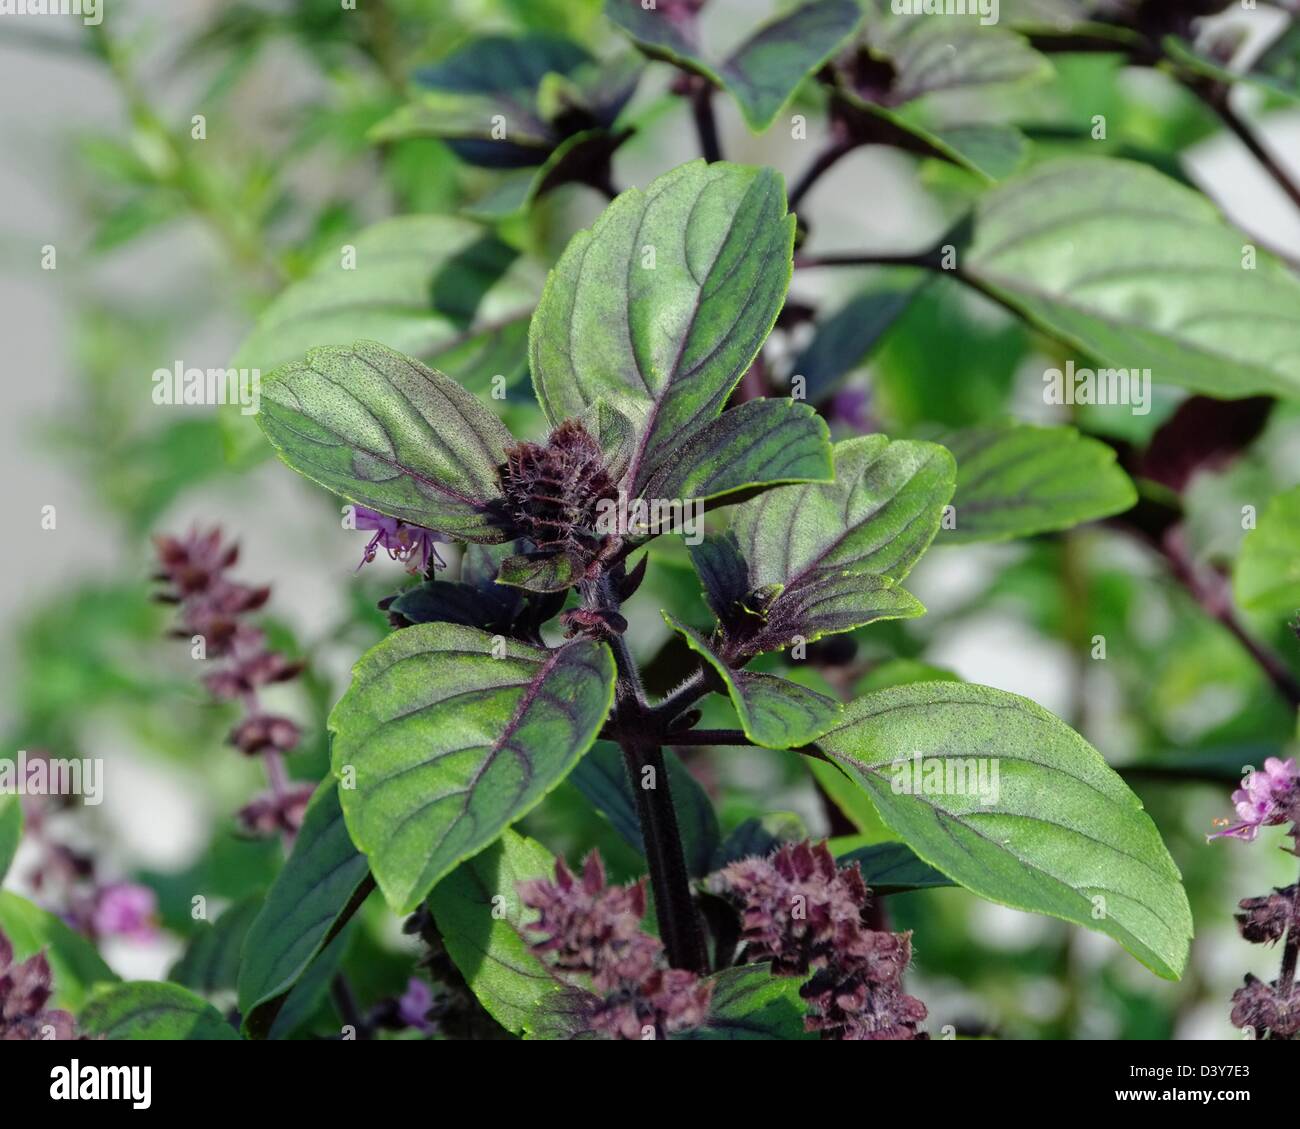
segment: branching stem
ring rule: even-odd
[[[649,709],[638,667],[622,635],[608,637],[618,671],[615,704],[615,729],[636,801],[660,934],[670,966],[700,972],[707,972],[708,956],[700,919],[694,901],[664,756],[657,734],[648,722]],[[619,602],[606,578],[582,587],[584,605],[607,612],[618,612]]]

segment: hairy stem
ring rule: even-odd
[[[700,972],[707,971],[708,957],[703,932],[692,894],[690,880],[662,749],[647,719],[649,711],[639,670],[622,635],[613,635],[608,639],[618,671],[615,705],[618,740],[635,797],[661,937],[670,966]],[[584,605],[617,613],[619,603],[606,578],[582,587]]]
[[[636,800],[660,933],[669,963],[674,967],[699,972],[707,971],[707,950],[693,898],[663,752],[657,744],[643,742],[624,736],[620,743]]]
[[[646,719],[659,732],[696,702],[714,689],[715,681],[710,671],[701,666],[694,671],[688,678],[647,712]]]
[[[722,729],[698,729],[671,735],[668,742],[674,746],[724,746],[759,747],[740,730]],[[787,750],[818,760],[828,760],[827,756],[817,744],[811,743]]]

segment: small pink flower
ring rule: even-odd
[[[1294,757],[1284,762],[1277,758],[1271,757],[1266,760],[1263,772],[1253,771],[1244,778],[1240,789],[1234,791],[1231,798],[1234,804],[1239,822],[1232,825],[1225,819],[1223,829],[1212,834],[1208,838],[1233,838],[1248,842],[1255,839],[1261,826],[1278,825],[1295,819],[1298,794],[1297,784],[1300,778]]]
[[[411,571],[425,572],[432,557],[437,567],[447,567],[433,546],[440,538],[433,532],[358,505],[353,507],[355,529],[363,531],[373,531],[374,535],[366,547],[358,569],[374,560],[380,547],[385,549],[391,558],[409,564],[418,560],[418,565],[411,567]]]
[[[398,1014],[402,1022],[425,1033],[433,1032],[434,1026],[426,1017],[433,1006],[434,1000],[432,989],[424,980],[413,977],[408,980],[406,992],[398,999]]]
[[[114,883],[103,887],[98,892],[92,914],[92,922],[95,935],[102,937],[116,936],[142,942],[153,940],[157,933],[156,924],[157,902],[155,892],[146,887],[130,883]]]

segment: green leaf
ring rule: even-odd
[[[898,585],[932,541],[953,488],[955,469],[950,453],[936,444],[916,441],[891,441],[879,434],[842,441],[834,446],[835,481],[829,484],[789,486],[773,490],[734,509],[729,539],[711,539],[692,553],[716,611],[721,605],[725,637],[720,653],[725,661],[786,646],[798,636],[809,643],[827,634],[846,631],[881,619],[913,617],[924,612],[918,601]]]
[[[886,828],[866,794],[834,764],[819,759],[805,758],[804,766],[826,795],[860,834],[859,838],[872,842],[895,839],[895,835]]]
[[[1233,582],[1236,601],[1246,610],[1285,615],[1300,612],[1300,485],[1274,496],[1258,520],[1257,527],[1246,535],[1234,568]]]
[[[498,577],[500,584],[540,593],[559,592],[574,586],[583,576],[583,570],[579,561],[565,553],[552,553],[534,557],[519,555],[509,557],[502,561]]]
[[[862,20],[862,12],[855,0],[814,0],[773,19],[762,25],[733,52],[720,68],[720,75],[727,91],[735,97],[751,130],[760,132],[768,128],[805,79],[822,66]]]
[[[609,20],[628,34],[641,50],[651,58],[672,63],[684,69],[703,76],[720,85],[721,81],[713,68],[705,59],[697,43],[697,31],[693,19],[667,18],[665,13],[655,8],[648,8],[637,0],[605,0],[604,13]]]
[[[668,625],[680,634],[692,650],[701,655],[724,684],[747,737],[757,745],[775,749],[791,749],[810,743],[836,723],[842,712],[841,703],[799,684],[771,675],[734,670],[727,665],[700,634],[665,611],[663,615]]]
[[[532,373],[538,399],[552,425],[578,415],[601,398],[639,422],[639,436],[627,473],[630,496],[673,459],[696,427],[712,422],[768,335],[785,298],[791,274],[794,218],[787,214],[781,178],[773,170],[695,160],[655,180],[645,192],[634,189],[619,195],[592,229],[575,235],[549,278],[529,332]]]
[[[596,742],[569,776],[569,780],[627,843],[644,856],[644,848],[633,782],[629,780],[622,752],[616,744],[604,740]],[[687,868],[692,877],[701,878],[715,868],[713,860],[720,841],[720,829],[713,804],[700,784],[671,749],[664,749],[664,757]]]
[[[621,480],[625,473],[635,451],[637,439],[636,427],[628,416],[603,400],[598,400],[583,412],[580,418],[585,428],[601,449],[607,473],[613,481]]]
[[[1203,53],[1196,44],[1173,34],[1164,35],[1159,42],[1167,59],[1166,68],[1182,83],[1189,85],[1199,79],[1228,85],[1246,83],[1286,97],[1294,101],[1300,99],[1300,88],[1297,84],[1297,55],[1300,51],[1300,37],[1296,32],[1297,24],[1293,21],[1288,29],[1245,70],[1227,66]]]
[[[538,167],[506,173],[487,194],[462,209],[467,216],[496,224],[524,215],[543,196],[561,185],[574,182],[589,183],[606,171],[614,153],[631,135],[631,130],[609,131],[602,128],[579,132],[559,141]]]
[[[358,852],[348,836],[334,780],[327,780],[319,787],[309,803],[291,855],[273,883],[243,945],[243,959],[238,978],[239,1005],[247,1035],[263,1038],[288,993],[320,952],[338,932],[372,889],[365,857]]]
[[[818,322],[815,335],[794,363],[793,373],[804,378],[804,398],[811,403],[820,403],[836,390],[846,376],[863,364],[875,346],[909,306],[922,285],[915,272],[908,270],[888,270],[867,289],[853,297],[833,314]]]
[[[1192,930],[1190,911],[1178,870],[1139,801],[1093,747],[1053,715],[1026,699],[987,687],[947,682],[911,684],[868,695],[847,707],[845,724],[820,738],[819,746],[867,792],[886,823],[925,861],[976,894],[1011,907],[1056,917],[1108,934],[1160,976],[1177,980],[1185,966]],[[957,768],[964,778],[934,779]],[[920,757],[920,789],[914,787]]]
[[[896,15],[886,9],[873,13],[868,20],[867,40],[874,52],[891,63],[895,74],[889,93],[892,100],[900,104],[940,93],[955,92],[966,95],[977,88],[1043,81],[1053,74],[1049,61],[1022,36],[1004,28],[983,24],[977,17],[936,19],[912,15]],[[891,7],[882,0],[876,0],[879,10]]]
[[[314,1018],[343,962],[357,927],[355,921],[348,921],[344,926],[312,960],[279,1005],[266,1037],[272,1040],[290,1039],[306,1024]]]
[[[512,377],[523,373],[526,361],[525,319],[535,304],[539,285],[528,265],[517,261],[514,252],[479,224],[452,216],[404,216],[379,223],[350,238],[356,257],[346,265],[338,249],[323,254],[306,276],[290,284],[269,304],[231,362],[231,368],[256,370],[265,375],[319,347],[371,340],[450,371],[467,383],[475,360],[492,364],[482,383],[497,373]],[[229,459],[246,462],[266,449],[249,417],[230,406],[219,413]],[[470,294],[478,304],[468,311]]]
[[[810,405],[782,399],[755,399],[735,407],[695,432],[675,458],[647,482],[640,493],[647,499],[716,501],[718,505],[737,503],[772,486],[800,482],[831,482],[833,475],[829,427]]]
[[[119,978],[107,965],[90,942],[70,929],[62,920],[16,894],[0,890],[0,929],[9,939],[13,947],[15,960],[21,962],[44,950],[51,969],[53,984],[52,1007],[78,1012],[91,989],[95,984],[116,982]]]
[[[544,995],[528,1020],[529,1025],[524,1034],[524,1039],[553,1041],[584,1040],[598,1040],[603,1037],[591,1027],[591,1015],[600,998],[581,988],[572,986]]]
[[[406,590],[393,600],[386,610],[400,615],[411,623],[448,622],[481,629],[493,634],[503,633],[520,607],[521,594],[494,583],[495,591],[481,589],[462,582],[434,580],[424,582]]]
[[[0,795],[0,883],[2,883],[8,870],[14,859],[22,835],[23,819],[20,797],[11,793]]]
[[[421,624],[397,632],[366,653],[354,668],[352,685],[330,715],[333,769],[342,782],[341,801],[352,840],[368,855],[375,878],[395,912],[410,912],[445,874],[492,842],[502,830],[534,807],[569,772],[596,737],[612,705],[615,676],[613,658],[604,645],[580,640],[550,651],[450,624]]]
[[[355,268],[347,269],[338,250],[325,253],[306,277],[290,285],[267,307],[231,363],[235,368],[257,368],[266,374],[285,363],[302,359],[309,350],[328,345],[346,345],[357,340],[377,340],[393,349],[426,360],[460,342],[468,330],[467,319],[483,307],[485,316],[495,319],[531,304],[530,292],[518,278],[505,278],[516,256],[478,224],[449,216],[408,216],[381,222],[357,234],[349,243],[355,250]]]
[[[888,3],[878,2],[868,18],[866,41],[869,49],[862,52],[874,66],[865,69],[870,74],[888,66],[890,84],[882,89],[871,83],[858,87],[853,72],[844,75],[836,94],[851,116],[862,115],[858,129],[882,142],[922,155],[946,159],[994,182],[1008,176],[1022,163],[1029,145],[1018,129],[1005,123],[972,119],[972,105],[986,90],[1014,88],[1040,82],[1052,75],[1051,65],[1024,37],[1006,28],[984,25],[974,16],[968,19],[894,15]]]
[[[1300,391],[1300,355],[1293,346],[1300,328],[1300,282],[1281,262],[1263,250],[1256,251],[1256,269],[1242,269],[1246,237],[1226,224],[1206,198],[1144,165],[1115,159],[1068,158],[1045,163],[988,194],[978,207],[973,244],[961,259],[964,275],[1023,313],[1030,321],[1101,363],[1133,375],[1148,368],[1153,381],[1186,387],[1224,399],[1264,393],[1295,397]]]
[[[438,137],[446,140],[460,159],[486,167],[507,168],[540,164],[558,139],[539,108],[539,91],[547,77],[575,74],[592,61],[589,52],[571,40],[544,32],[515,37],[487,36],[472,40],[439,62],[416,71],[413,77],[417,92],[414,100],[373,129],[371,139],[381,141],[409,137]],[[503,116],[508,127],[504,139],[493,135],[493,118]]]
[[[1130,509],[1137,501],[1137,492],[1127,474],[1116,463],[1116,452],[1110,445],[1082,436],[1072,427],[1041,428],[1012,422],[970,428],[944,436],[943,442],[957,460],[957,483],[954,498],[955,528],[944,531],[944,542],[998,541],[1068,528]]]
[[[806,840],[810,835],[797,814],[786,812],[775,812],[759,817],[748,818],[731,831],[715,852],[711,870],[718,870],[730,863],[747,857],[768,855],[784,842]]]
[[[726,969],[708,978],[714,984],[709,1017],[703,1025],[670,1036],[675,1040],[713,1041],[718,1040],[812,1040],[819,1036],[803,1030],[807,1004],[798,993],[806,977],[776,977],[771,974],[769,964],[748,964]]]
[[[856,115],[858,131],[874,137],[877,143],[890,145],[923,157],[942,159],[964,168],[989,182],[1001,180],[1018,170],[1029,150],[1029,142],[1015,126],[998,123],[945,124],[931,121],[931,116],[918,109],[924,102],[893,109],[860,97],[851,90],[841,90],[838,96],[850,119]]]
[[[837,862],[842,865],[852,862],[858,863],[865,882],[875,894],[884,895],[919,889],[954,886],[954,882],[940,871],[924,862],[904,843],[886,842],[861,847],[837,855]]]
[[[200,922],[181,957],[173,966],[168,975],[170,981],[208,997],[235,989],[238,981],[242,948],[249,929],[261,909],[262,899],[258,897],[240,901],[226,908],[214,923]]]
[[[112,1040],[198,1040],[215,1041],[238,1040],[239,1036],[216,1008],[189,990],[172,983],[138,981],[98,990],[80,1015],[81,1028],[89,1035]]]
[[[461,540],[491,542],[507,539],[507,522],[500,503],[499,468],[513,439],[494,414],[472,395],[445,376],[376,342],[358,342],[352,346],[312,350],[306,361],[281,368],[264,382],[258,421],[283,461],[306,477],[350,501]]]
[[[858,26],[863,14],[855,0],[813,0],[764,23],[723,61],[713,63],[697,44],[693,21],[689,25],[637,0],[606,0],[605,10],[608,17],[630,35],[648,56],[674,63],[709,79],[736,98],[749,127],[757,133],[766,129],[807,76],[820,67]]]
[[[918,660],[898,658],[885,661],[875,666],[858,680],[853,687],[853,696],[860,696],[868,692],[916,682],[951,681],[962,681],[957,675],[949,670],[931,665]]]
[[[545,1010],[547,998],[566,992],[566,987],[544,960],[531,950],[523,932],[525,923],[536,919],[536,913],[522,905],[517,888],[522,881],[552,877],[556,859],[543,845],[508,829],[493,845],[459,866],[435,887],[428,902],[449,955],[483,1007],[510,1033],[521,1036],[536,1033],[538,1012]]]
[[[579,44],[563,36],[541,32],[533,32],[522,36],[488,35],[471,40],[435,63],[417,69],[411,76],[416,85],[424,88],[479,93],[534,90],[548,74],[569,74],[591,60],[590,54]]]
[[[502,95],[422,89],[412,100],[372,127],[367,136],[372,143],[385,143],[424,138],[435,138],[449,142],[456,153],[469,163],[495,168],[527,167],[542,164],[556,141],[549,127],[527,102],[510,102]],[[494,136],[494,127],[503,116],[506,120],[505,137]]]

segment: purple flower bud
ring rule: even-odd
[[[578,420],[567,420],[553,431],[544,445],[525,441],[507,450],[501,478],[506,510],[516,525],[535,545],[539,554],[567,553],[584,571],[597,567],[596,563],[612,535],[598,532],[600,503],[617,498],[617,485],[605,469],[603,450]]]
[[[871,393],[863,387],[850,386],[839,390],[833,394],[826,413],[830,422],[843,424],[855,433],[864,434],[879,430],[879,424],[871,412]]]
[[[1275,943],[1283,937],[1292,921],[1295,910],[1295,900],[1300,887],[1292,886],[1261,897],[1244,899],[1238,904],[1241,911],[1235,917],[1243,938],[1252,943]]]
[[[117,936],[146,943],[156,937],[157,900],[154,891],[144,886],[124,882],[106,885],[97,892],[91,918],[94,934],[101,937]]]
[[[243,719],[231,732],[228,739],[230,744],[250,756],[269,751],[288,752],[295,748],[301,739],[301,730],[292,720],[278,715],[260,714]]]
[[[606,886],[605,872],[598,853],[594,851],[586,858],[580,880],[570,872],[562,859],[557,859],[554,882],[542,879],[519,883],[519,893],[524,904],[539,911],[539,920],[527,928],[547,936],[532,946],[536,953],[553,955],[557,969],[591,975],[593,987],[604,996],[589,1016],[592,1029],[611,1038],[640,1039],[652,1028],[655,1038],[701,1024],[707,1016],[713,986],[689,971],[664,968],[661,943],[639,929],[646,907],[644,881],[628,886]]]
[[[927,1039],[917,1026],[928,1015],[924,1003],[902,991],[902,977],[911,960],[911,935],[869,930],[861,918],[870,895],[856,863],[840,869],[825,844],[801,843],[781,845],[769,858],[748,858],[731,864],[709,880],[708,887],[739,905],[747,958],[772,961],[773,974],[802,975],[815,971],[800,993],[811,1005],[805,1028],[836,1040]]]
[[[238,812],[237,819],[242,830],[251,837],[264,838],[283,833],[296,834],[300,828],[305,810],[314,790],[309,784],[291,786],[281,793],[268,792],[258,797]]]
[[[49,1038],[68,1040],[77,1038],[75,1021],[67,1011],[45,1009],[52,992],[52,979],[50,967],[43,951],[18,964],[14,964],[14,950],[7,936],[0,931],[0,1041],[42,1040]]]
[[[433,1007],[434,999],[432,990],[428,983],[421,979],[413,977],[408,980],[407,990],[398,1000],[397,1010],[398,1016],[402,1023],[425,1033],[431,1033],[434,1029],[434,1025],[427,1016]]]
[[[839,869],[825,844],[804,843],[782,845],[769,859],[749,858],[730,864],[710,881],[710,888],[741,905],[742,934],[749,960],[771,960],[775,974],[801,974],[822,964],[838,949],[850,949],[860,943],[861,915],[869,894],[856,864]]]
[[[1285,991],[1279,989],[1277,982],[1268,984],[1248,973],[1244,986],[1233,993],[1231,1022],[1239,1028],[1254,1028],[1258,1036],[1266,1035],[1275,1039],[1290,1039],[1300,1033],[1300,996],[1290,984]]]
[[[1278,758],[1268,757],[1263,772],[1251,771],[1243,780],[1241,788],[1233,792],[1232,797],[1239,821],[1231,825],[1228,820],[1217,821],[1224,825],[1223,829],[1212,834],[1208,838],[1233,838],[1248,842],[1255,839],[1261,826],[1269,826],[1295,821],[1299,815],[1300,793],[1296,783],[1300,780],[1294,757],[1284,762]]]

